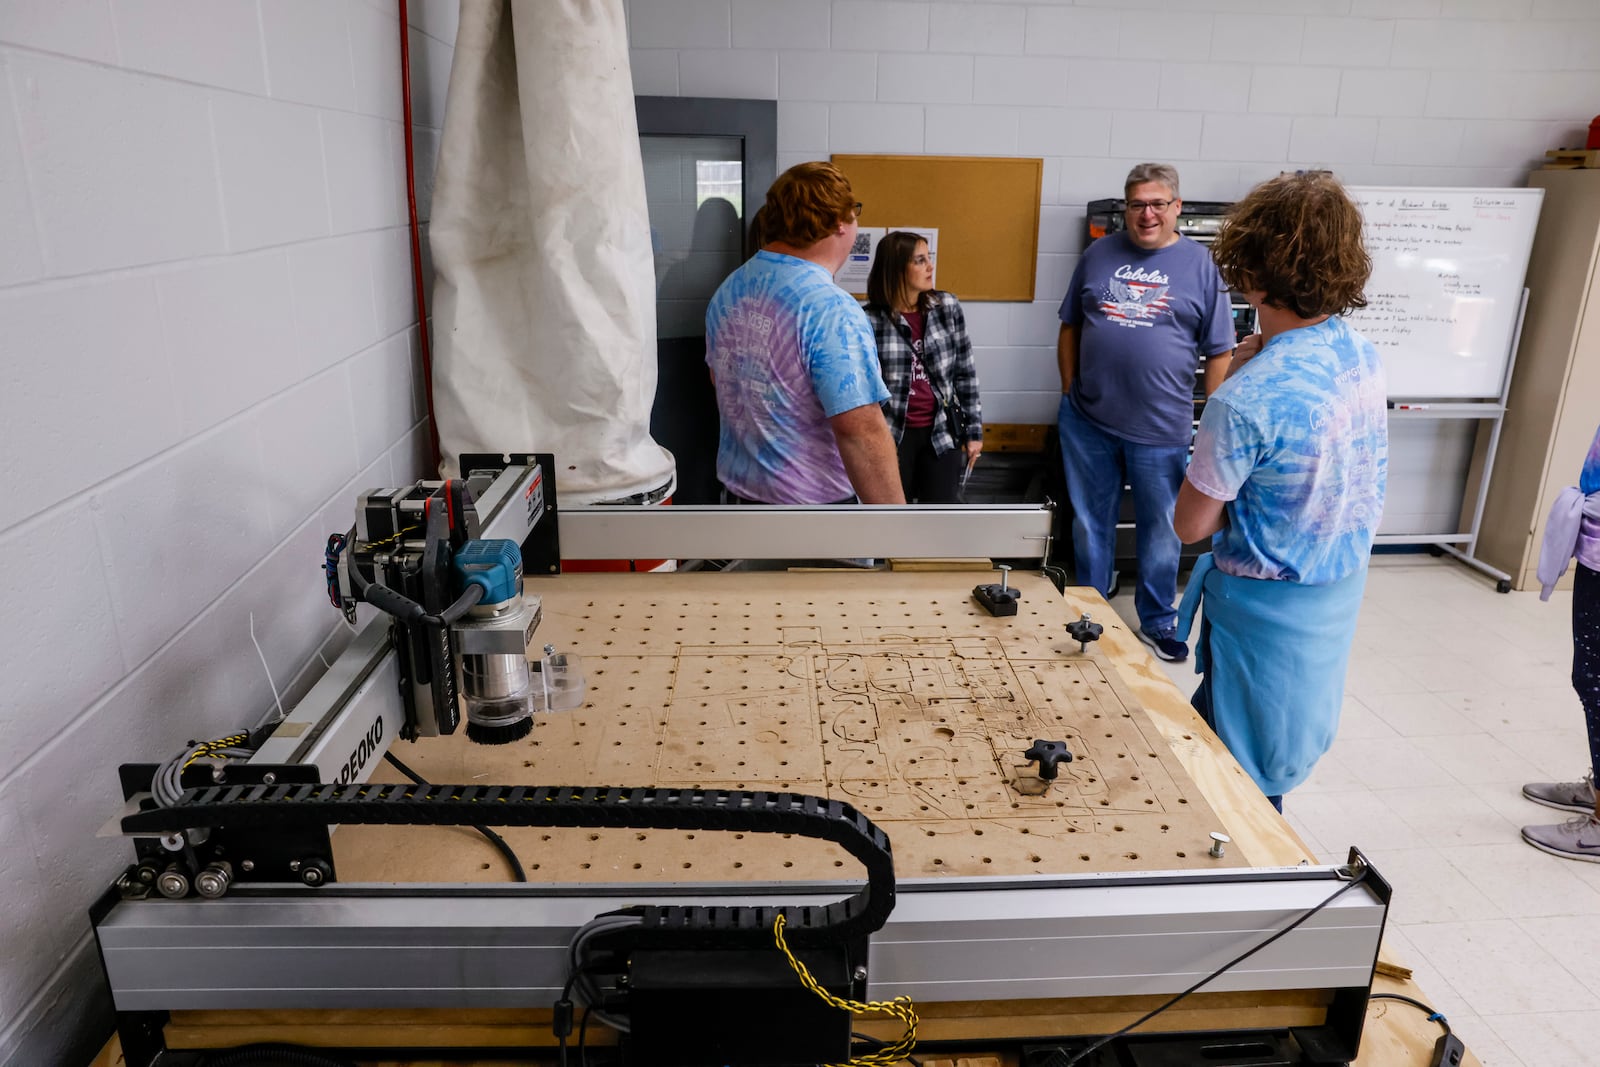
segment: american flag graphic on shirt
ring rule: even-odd
[[[1153,326],[1159,318],[1172,315],[1169,304],[1170,279],[1159,270],[1147,270],[1124,264],[1116,269],[1102,293],[1100,304],[1101,310],[1108,320],[1119,325],[1132,328]]]

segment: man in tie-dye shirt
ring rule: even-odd
[[[844,175],[829,163],[813,162],[793,166],[773,183],[760,213],[764,247],[721,285],[709,304],[706,317],[707,361],[713,377],[721,420],[717,475],[734,502],[776,504],[903,503],[896,448],[879,405],[890,395],[881,378],[872,328],[857,302],[832,280],[855,241],[860,208]]]

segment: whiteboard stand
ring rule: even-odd
[[[1469,529],[1464,532],[1436,535],[1378,535],[1374,544],[1426,544],[1437,548],[1475,569],[1496,579],[1496,592],[1509,593],[1512,587],[1511,576],[1476,557],[1479,533],[1489,487],[1489,475],[1492,470],[1507,408],[1509,390],[1518,351],[1530,290],[1523,288],[1511,340],[1509,354],[1497,401],[1481,401],[1419,404],[1411,407],[1397,401],[1389,412],[1389,418],[1473,419],[1490,422],[1490,435],[1483,463]],[[1465,550],[1456,546],[1466,544]]]

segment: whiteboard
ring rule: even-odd
[[[1364,213],[1364,237],[1374,267],[1365,291],[1369,304],[1346,319],[1377,347],[1385,367],[1390,398],[1482,399],[1501,395],[1529,257],[1544,190],[1531,188],[1492,189],[1369,187],[1351,186],[1348,191]]]

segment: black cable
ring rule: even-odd
[[[559,1055],[559,1067],[567,1067],[567,1038],[571,1031],[571,1012],[572,1008],[571,993],[579,974],[576,969],[571,969],[564,985],[561,997],[555,1004],[552,1017],[552,1029],[558,1041]]]
[[[1444,1033],[1448,1035],[1453,1032],[1446,1017],[1441,1013],[1425,1003],[1403,994],[1387,993],[1370,993],[1369,1000],[1387,999],[1400,1001],[1411,1005],[1428,1014],[1428,1021],[1436,1021],[1443,1027]]]
[[[356,600],[369,603],[405,623],[441,627],[451,625],[462,617],[475,605],[481,601],[485,591],[478,583],[469,584],[455,601],[438,615],[429,614],[424,607],[380,582],[368,582],[361,573],[358,563],[352,558],[347,566]],[[344,538],[347,546],[356,544],[355,526]]]
[[[1069,1059],[1059,1059],[1064,1054],[1058,1049],[1046,1062],[1044,1067],[1072,1067],[1112,1041],[1126,1035],[1153,1018],[1169,1009],[1194,992],[1296,929],[1341,896],[1366,881],[1367,868],[1363,868],[1344,885],[1276,933],[1215,970],[1208,975],[1125,1027],[1092,1043]]]
[[[590,1004],[586,1004],[580,1019],[577,1044],[579,1067],[587,1067],[586,1034],[592,1008]]]
[[[858,1032],[852,1031],[850,1035],[853,1039],[870,1043],[878,1049],[888,1048],[893,1043]],[[907,1053],[900,1062],[910,1063],[913,1067],[922,1067],[920,1061]]]
[[[474,606],[480,602],[485,594],[484,586],[474,581],[466,587],[454,603],[445,609],[438,617],[440,623],[446,625],[452,625],[466,614]]]
[[[502,855],[510,867],[515,881],[528,882],[527,874],[515,852],[502,836],[488,826],[474,826]],[[426,787],[430,784],[391,752],[385,752],[384,759],[415,784]]]
[[[344,605],[339,591],[337,565],[339,557],[346,545],[346,538],[344,534],[335,533],[328,536],[325,547],[324,569],[327,592],[332,606],[342,609]]]

